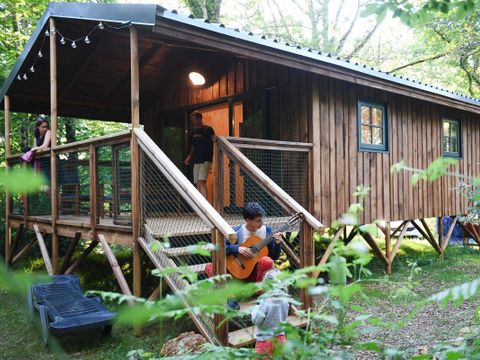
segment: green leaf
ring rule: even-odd
[[[22,168],[11,171],[4,171],[6,170],[0,172],[0,183],[6,190],[12,194],[26,194],[31,193],[38,192],[43,184],[46,184],[46,180],[43,175],[36,172],[29,168]]]
[[[360,343],[355,346],[355,348],[359,349],[363,349],[380,353],[383,350],[377,342],[363,342],[365,343]]]

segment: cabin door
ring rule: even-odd
[[[228,104],[222,104],[217,106],[201,109],[199,110],[202,114],[204,124],[212,127],[214,131],[217,136],[230,136],[229,127],[229,109]],[[207,179],[207,183],[208,201],[213,204],[213,165]]]

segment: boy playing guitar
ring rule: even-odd
[[[244,279],[253,282],[258,282],[262,281],[265,273],[273,268],[274,261],[279,258],[281,251],[281,244],[282,238],[280,233],[274,233],[271,227],[263,224],[263,217],[266,215],[264,209],[256,202],[251,202],[246,204],[242,214],[245,220],[245,223],[234,228],[237,234],[237,240],[236,244],[232,244],[226,239],[226,256],[233,255],[233,257],[240,255],[247,259],[253,258],[255,255],[250,248],[242,246],[245,241],[254,235],[262,240],[272,236],[272,240],[266,246],[268,249],[268,256],[264,256],[259,259],[250,275]],[[205,271],[209,277],[213,277],[213,264],[206,265]]]

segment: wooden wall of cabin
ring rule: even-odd
[[[372,223],[375,219],[400,220],[461,214],[466,212],[467,202],[454,188],[458,180],[451,177],[444,177],[434,182],[420,181],[417,186],[412,186],[410,180],[412,173],[402,172],[398,174],[390,174],[390,167],[403,159],[408,167],[424,169],[430,163],[441,155],[441,142],[442,116],[449,116],[460,121],[462,136],[462,158],[450,171],[473,176],[480,176],[480,116],[407,97],[323,77],[314,77],[314,88],[318,90],[318,96],[313,97],[313,126],[317,127],[313,132],[319,137],[315,148],[320,154],[315,171],[319,171],[314,186],[314,199],[315,214],[323,224],[328,225],[346,211],[349,205],[358,201],[353,195],[358,185],[370,186],[371,190],[365,201],[362,223]],[[382,102],[387,105],[387,116],[389,149],[388,153],[358,151],[357,128],[357,98],[365,98]]]
[[[273,139],[309,142],[307,94],[308,90],[306,73],[273,64],[248,60],[232,60],[221,73],[219,79],[209,86],[196,88],[189,85],[185,82],[178,81],[168,86],[168,90],[161,91],[158,95],[156,106],[158,115],[144,120],[145,128],[153,132],[159,128],[157,124],[162,121],[162,113],[180,109],[187,109],[197,106],[203,106],[216,101],[227,100],[232,97],[250,93],[259,89],[275,88],[274,93],[277,98],[272,100],[275,107],[270,117],[269,127],[270,131],[269,138]]]

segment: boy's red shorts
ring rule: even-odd
[[[275,343],[285,343],[286,339],[286,335],[279,335],[272,339],[264,341],[257,341],[256,344],[255,349],[257,353],[267,355],[271,355],[274,353],[275,349]]]

